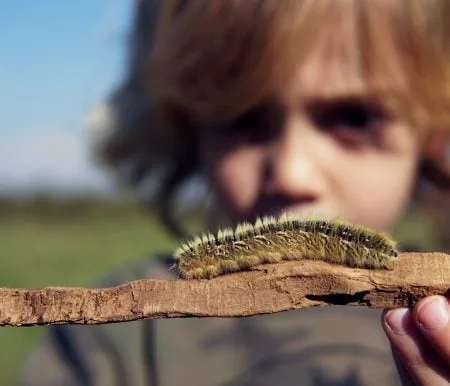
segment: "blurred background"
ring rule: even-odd
[[[121,79],[128,26],[131,21],[133,0],[90,0],[64,1],[50,0],[39,2],[21,0],[12,2],[1,2],[0,9],[0,69],[0,287],[37,287],[55,285],[77,286],[84,285],[96,279],[107,270],[130,259],[142,257],[153,251],[170,248],[173,243],[134,196],[114,186],[114,181],[90,162],[87,152],[85,124],[93,107],[100,102]],[[0,329],[0,385],[14,385],[14,380],[30,348],[44,331],[42,327]]]
[[[0,287],[82,286],[96,279],[106,271],[129,260],[148,255],[153,251],[173,248],[175,240],[171,239],[137,197],[115,185],[114,181],[89,160],[84,126],[93,107],[102,101],[121,79],[128,27],[131,21],[133,0],[79,0],[75,2],[50,0],[39,2],[17,0],[2,3],[0,7],[0,53],[0,255]],[[425,205],[411,211],[411,215],[398,227],[397,237],[403,244],[430,250],[448,250],[450,209],[447,200],[441,214],[434,213]],[[44,327],[0,329],[0,355],[1,385],[12,385],[29,350],[44,331]],[[443,218],[437,227],[431,227],[429,219]],[[436,193],[430,190],[426,193],[437,200]]]

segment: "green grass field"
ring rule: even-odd
[[[96,279],[107,270],[133,259],[145,256],[153,251],[171,248],[174,241],[170,239],[152,219],[145,215],[134,212],[129,215],[114,215],[106,216],[102,213],[92,213],[71,218],[21,215],[9,216],[0,220],[0,287],[78,286],[87,284]],[[18,373],[29,351],[41,334],[45,332],[46,327],[12,328],[0,328],[0,365],[2,386],[15,385]]]

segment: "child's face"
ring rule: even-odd
[[[203,163],[220,203],[233,221],[239,221],[263,214],[278,214],[285,209],[302,215],[314,214],[332,218],[339,217],[377,229],[388,230],[401,214],[415,184],[418,161],[418,142],[406,120],[401,119],[392,107],[365,87],[351,49],[346,48],[346,34],[352,32],[343,30],[338,39],[326,32],[298,70],[296,78],[286,86],[274,91],[271,100],[228,125],[202,133],[200,146]]]

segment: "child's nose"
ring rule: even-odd
[[[273,142],[270,154],[269,179],[271,188],[279,193],[296,201],[308,202],[320,200],[325,193],[326,180],[324,172],[320,166],[320,141],[313,128],[306,128],[302,123],[298,123],[286,128],[276,141]]]

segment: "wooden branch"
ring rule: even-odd
[[[411,306],[422,297],[435,294],[450,295],[450,255],[439,253],[404,253],[399,256],[398,263],[394,271],[355,269],[314,261],[295,261],[263,265],[249,271],[226,275],[210,280],[139,280],[116,287],[101,289],[51,287],[40,289],[0,289],[0,326],[19,326],[57,324],[98,324],[130,321],[148,318],[205,317],[239,317],[278,312],[313,306],[344,305],[384,308]]]

